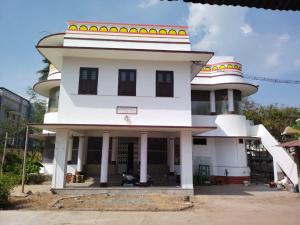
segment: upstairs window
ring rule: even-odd
[[[136,96],[136,70],[119,69],[118,88],[118,95],[121,96]]]
[[[173,71],[156,71],[156,96],[159,97],[174,97],[174,76]]]
[[[81,67],[80,70],[79,83],[78,94],[82,94],[97,95],[98,77],[98,68],[89,68]]]

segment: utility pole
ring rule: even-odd
[[[2,159],[1,164],[1,176],[3,174],[3,170],[5,159],[6,149],[8,136],[8,132],[6,132],[5,139],[5,141],[4,146]]]
[[[28,124],[26,127],[26,134],[25,143],[24,152],[23,163],[22,178],[22,187],[21,192],[24,193],[25,176],[26,160],[27,151],[28,139]]]

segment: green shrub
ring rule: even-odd
[[[20,179],[19,176],[17,176],[13,174],[2,174],[4,175],[0,175],[0,204],[3,203],[7,202],[8,198],[13,187],[14,187],[18,184]]]

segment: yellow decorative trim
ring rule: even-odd
[[[172,30],[169,30],[168,34],[173,35],[177,35],[177,33],[174,29],[170,29]]]
[[[225,65],[221,65],[219,68],[219,70],[223,70],[227,68],[226,67]]]
[[[139,31],[139,33],[145,34],[148,33],[147,29],[143,28],[142,27]]]
[[[87,31],[88,30],[87,26],[83,25],[82,24],[79,28],[79,30],[83,31]]]
[[[160,29],[159,32],[159,34],[166,35],[167,33],[168,32],[164,29]]]
[[[236,62],[225,62],[223,63],[218,63],[210,65],[206,65],[201,69],[200,74],[201,72],[206,73],[224,72],[229,71],[235,71],[241,73],[242,69],[242,65]]]
[[[96,26],[91,26],[89,29],[89,30],[94,32],[99,30],[98,29]]]
[[[121,34],[122,33],[127,33],[128,32],[127,28],[123,27],[120,29]]]
[[[149,31],[150,34],[157,34],[157,30],[153,28],[152,27]]]
[[[108,28],[105,26],[101,26],[103,27],[100,27],[99,31],[102,32],[108,32]]]
[[[118,29],[116,27],[112,27],[108,30],[111,32],[118,32]]]
[[[213,66],[212,69],[214,71],[218,70],[218,67],[217,66]]]
[[[138,33],[138,30],[135,28],[131,28],[129,32],[132,33]]]
[[[179,30],[178,35],[187,35],[187,34],[185,30]]]
[[[72,31],[78,30],[78,27],[75,25],[70,25],[68,29],[70,30],[74,30]]]
[[[68,28],[67,30],[72,31],[79,31],[98,32],[129,33],[142,34],[161,35],[184,36],[188,36],[186,28],[181,26],[170,26],[154,25],[146,26],[148,25],[134,24],[130,24],[108,23],[88,23],[90,22],[85,23],[77,22],[73,21],[69,23]]]

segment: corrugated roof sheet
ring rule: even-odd
[[[184,2],[188,2],[205,4],[216,5],[221,5],[251,7],[267,9],[276,10],[285,10],[300,11],[300,0],[184,0]]]
[[[291,141],[279,144],[278,146],[283,147],[300,147],[300,140],[293,140],[295,141]]]

